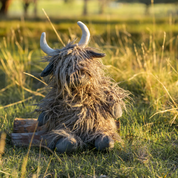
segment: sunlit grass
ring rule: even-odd
[[[55,152],[53,154],[44,148],[33,148],[29,149],[24,147],[17,148],[12,146],[9,135],[12,131],[14,118],[18,117],[27,118],[33,118],[38,116],[33,112],[35,108],[34,104],[40,101],[45,94],[44,86],[47,84],[38,76],[46,64],[40,63],[42,54],[39,45],[39,39],[42,32],[47,30],[47,36],[50,46],[61,49],[62,45],[58,40],[49,23],[38,22],[42,27],[37,27],[37,23],[27,22],[21,21],[18,28],[15,24],[12,31],[11,29],[0,42],[1,49],[0,60],[0,120],[1,128],[0,133],[5,132],[7,136],[5,145],[3,133],[1,136],[0,147],[0,155],[2,161],[0,165],[0,177],[90,177],[105,175],[109,177],[170,177],[174,178],[178,176],[178,122],[177,118],[178,114],[178,65],[177,61],[178,37],[171,31],[164,31],[164,27],[160,32],[156,27],[154,32],[152,23],[150,26],[147,33],[143,32],[144,27],[140,27],[139,36],[135,37],[131,30],[125,25],[121,25],[120,29],[117,24],[108,25],[88,23],[88,26],[91,32],[91,37],[90,46],[98,48],[107,53],[103,61],[106,66],[107,74],[114,78],[122,88],[129,90],[132,94],[132,101],[127,104],[128,111],[124,113],[120,119],[121,125],[120,134],[124,141],[123,145],[116,143],[113,151],[104,153],[93,150],[86,150],[68,155],[61,155]],[[58,31],[65,45],[69,39],[80,37],[81,33],[76,24],[68,30],[68,26],[53,24]],[[3,28],[10,26],[9,22],[3,22]],[[170,22],[162,24],[168,28],[171,26]],[[98,27],[103,28],[103,33],[96,31]],[[64,27],[67,31],[62,31]]]

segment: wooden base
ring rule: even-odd
[[[28,146],[32,140],[32,146],[39,146],[41,142],[42,138],[41,136],[43,135],[41,131],[42,130],[44,126],[40,127],[38,127],[38,123],[37,119],[31,119],[15,118],[14,123],[13,134],[12,132],[11,137],[13,145],[18,146]]]

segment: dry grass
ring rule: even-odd
[[[1,134],[0,147],[0,164],[2,164],[2,155],[4,152],[5,146],[6,134],[4,133]]]

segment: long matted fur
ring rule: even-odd
[[[46,58],[52,66],[52,73],[50,77],[50,82],[48,88],[49,92],[39,105],[37,111],[45,112],[45,118],[47,122],[46,134],[45,138],[49,147],[55,145],[56,141],[63,137],[68,137],[72,134],[78,142],[78,146],[82,147],[86,144],[95,142],[93,141],[99,136],[103,134],[111,137],[115,140],[120,140],[120,136],[117,132],[116,124],[115,124],[113,111],[115,104],[120,104],[121,108],[125,108],[124,99],[128,96],[128,92],[119,87],[118,84],[104,74],[104,67],[100,60],[93,57],[94,50],[91,48],[82,48],[76,44],[70,43],[63,48],[56,50],[57,55],[46,56]]]

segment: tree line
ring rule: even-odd
[[[151,4],[152,3],[156,4],[161,3],[177,3],[178,5],[178,0],[98,0],[99,11],[99,15],[100,14],[104,13],[104,10],[107,5],[112,1],[123,3],[140,3],[145,4],[146,8],[145,12],[148,13],[149,11],[149,7]],[[25,17],[27,14],[27,12],[30,4],[33,4],[34,6],[34,14],[36,17],[37,13],[37,1],[39,0],[22,0],[22,3]],[[0,14],[7,15],[8,10],[10,5],[13,0],[0,0]],[[87,15],[88,13],[88,2],[91,0],[83,0],[83,15]],[[76,1],[74,0],[62,0],[66,3],[70,3]]]
[[[37,1],[39,0],[22,0],[22,3],[25,17],[27,14],[27,12],[30,4],[33,4],[34,8],[34,16],[37,16]],[[7,15],[9,7],[13,0],[0,0],[0,14],[5,15]],[[104,10],[107,4],[112,1],[116,1],[114,0],[98,0],[99,4],[98,2],[99,8],[99,12],[100,14],[104,13]],[[87,15],[88,13],[88,1],[90,0],[83,0],[83,15]],[[71,3],[75,1],[76,0],[63,0],[65,4],[66,3]]]
[[[37,0],[22,0],[22,3],[25,17],[27,14],[27,10],[28,12],[29,5],[33,3],[34,7],[34,13],[35,17],[37,14]],[[0,14],[5,16],[6,15],[7,15],[9,8],[9,7],[13,0],[0,0]]]

